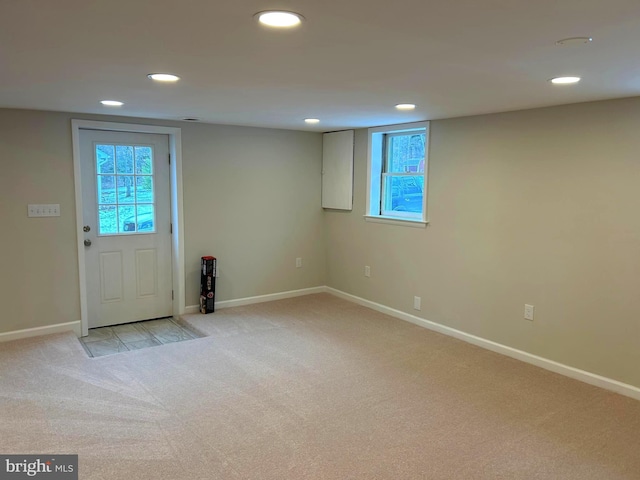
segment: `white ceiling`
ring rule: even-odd
[[[172,0],[0,0],[0,107],[111,114],[169,119],[196,117],[205,122],[320,131],[381,125],[640,95],[640,0]],[[293,10],[307,18],[296,30],[276,31],[258,25],[252,17],[258,11],[277,8]],[[158,84],[146,79],[150,72],[171,72],[183,77],[176,85]],[[582,76],[582,82],[573,86],[553,86],[547,79],[568,74]],[[557,39],[591,35],[591,45],[557,47]],[[419,105],[414,112],[395,112],[394,105],[405,101]],[[100,99],[121,99],[126,105],[117,109],[100,106]],[[308,116],[322,119],[317,126],[306,126],[302,120]]]

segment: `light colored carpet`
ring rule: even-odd
[[[640,403],[449,338],[325,294],[321,294],[185,317],[185,321],[209,337],[90,359],[72,334],[61,334],[0,344],[0,453],[79,453],[80,479],[336,479],[596,479],[601,480],[640,479]]]

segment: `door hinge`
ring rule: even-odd
[[[171,164],[171,155],[169,152],[168,157],[168,163]]]
[[[170,224],[170,233],[172,234],[173,233],[172,224],[171,222]]]
[[[174,291],[172,289],[171,295],[173,301],[174,299]]]

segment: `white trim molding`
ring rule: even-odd
[[[3,342],[22,339],[32,337],[72,331],[79,337],[81,336],[81,320],[69,322],[46,326],[19,330],[4,333],[0,333],[0,343]]]
[[[242,298],[217,302],[215,302],[215,308],[219,309],[242,306],[290,298],[307,295],[327,292],[328,287],[322,286],[314,287],[276,293]],[[185,308],[185,314],[193,314],[199,312],[199,305],[192,305]]]
[[[367,215],[363,215],[364,219],[368,222],[379,223],[404,226],[416,228],[426,228],[429,222],[427,221],[413,220],[397,218],[383,216]]]
[[[562,375],[595,386],[635,399],[640,401],[640,388],[635,386],[566,365],[504,345],[434,322],[386,306],[327,286],[314,287],[277,293],[216,302],[216,309],[221,309],[266,302],[320,293],[328,293],[340,298],[388,315],[489,350]],[[81,321],[75,321],[54,325],[0,333],[0,342],[69,331],[74,331],[77,336],[81,336]],[[198,313],[199,305],[191,305],[184,309],[183,314],[191,314]]]
[[[466,342],[509,357],[522,361],[585,383],[618,393],[625,396],[640,400],[640,388],[635,386],[566,365],[504,345],[431,321],[341,291],[327,286],[324,291],[341,298],[394,317]]]

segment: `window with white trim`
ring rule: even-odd
[[[426,208],[427,192],[429,122],[416,123],[373,128],[369,129],[368,178],[367,219],[414,222],[423,224],[427,222]]]

